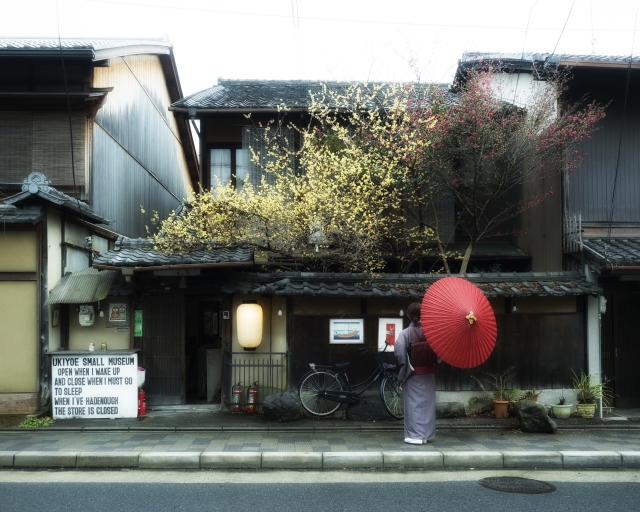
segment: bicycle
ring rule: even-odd
[[[335,412],[342,403],[351,404],[357,404],[362,393],[370,388],[373,383],[381,376],[380,390],[380,397],[388,413],[396,419],[404,419],[404,406],[403,389],[397,380],[397,373],[399,369],[393,364],[383,363],[379,353],[369,347],[359,348],[359,352],[370,351],[374,353],[378,361],[378,365],[369,377],[362,382],[351,386],[345,369],[350,363],[337,363],[331,366],[309,363],[311,370],[302,377],[299,384],[299,396],[303,407],[309,414],[317,416],[326,416]],[[354,391],[353,388],[363,387],[360,391]]]

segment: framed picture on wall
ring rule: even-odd
[[[349,319],[341,318],[339,319],[330,319],[329,333],[330,335],[330,344],[364,344],[364,319]]]
[[[51,311],[52,318],[51,321],[52,327],[57,327],[59,326],[60,318],[60,308],[58,307],[53,307]]]
[[[398,336],[403,328],[403,319],[398,317],[393,318],[379,318],[378,339],[378,351],[385,351],[385,340],[390,347],[386,350],[393,352],[393,346]]]
[[[130,321],[129,316],[128,303],[120,301],[107,301],[106,322],[106,327],[117,327],[128,326]]]

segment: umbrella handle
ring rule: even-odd
[[[474,316],[473,311],[470,311],[469,316],[468,314],[465,318],[469,321],[469,324],[473,324],[476,320],[477,322],[477,318]]]

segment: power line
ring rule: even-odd
[[[313,21],[320,21],[364,24],[424,27],[449,28],[480,29],[518,31],[525,30],[524,26],[479,25],[426,23],[404,21],[374,20],[347,18],[338,18],[307,16],[298,16],[298,19]],[[112,0],[84,0],[88,2],[140,7],[156,9],[167,9],[172,10],[205,12],[243,16],[266,17],[272,18],[291,19],[291,14],[262,13],[222,10],[197,7],[181,7],[170,5]],[[546,31],[555,31],[559,27],[528,27],[527,30]],[[631,31],[627,29],[611,28],[613,29],[597,29],[602,32],[613,32],[618,33]],[[589,28],[577,27],[566,29],[566,31],[581,32],[592,30]]]
[[[69,90],[62,46],[60,29],[59,18],[58,0],[56,0],[56,18],[58,35],[58,39],[62,69],[65,87],[67,103],[68,119],[69,123],[70,143],[71,163],[72,177],[74,192],[76,189],[75,169],[74,160],[73,133]],[[84,221],[83,213],[78,196],[76,198],[77,206],[82,220]]]
[[[549,59],[552,55],[554,55],[560,41],[565,30],[571,14],[573,8],[575,3],[575,0],[573,0],[572,4],[570,9],[559,37],[557,42],[553,50],[549,56],[545,60]]]
[[[616,190],[621,152],[624,129],[624,124],[626,116],[629,90],[631,73],[631,69],[635,39],[635,28],[637,24],[637,10],[634,25],[634,36],[632,40],[632,44],[627,73],[623,111],[620,132],[618,151],[616,161],[610,211],[609,216],[607,240],[610,244],[613,218],[615,207]]]

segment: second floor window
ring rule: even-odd
[[[225,185],[231,182],[238,190],[242,190],[242,185],[249,172],[250,156],[249,151],[236,148],[218,148],[210,150],[210,178],[211,188],[215,187],[218,183]]]

